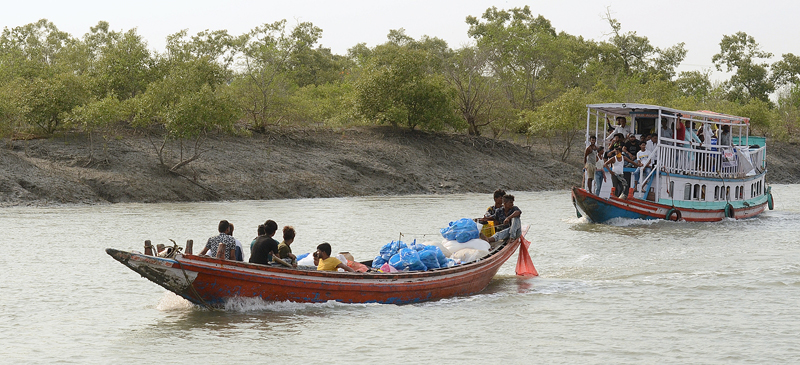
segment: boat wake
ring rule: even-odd
[[[301,303],[285,301],[281,302],[266,301],[260,298],[246,297],[236,297],[227,300],[221,310],[228,312],[237,312],[241,313],[256,312],[294,313],[324,309],[363,307],[374,305],[380,305],[375,303],[358,303],[352,304],[342,303],[331,300],[323,303]],[[181,297],[171,292],[165,291],[156,308],[161,311],[169,312],[172,311],[182,311],[195,309],[200,310],[207,310],[201,306],[196,305]]]

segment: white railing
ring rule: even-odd
[[[659,145],[658,160],[662,172],[685,174],[697,176],[730,178],[735,177],[741,177],[748,173],[750,169],[745,170],[746,165],[738,162],[739,157],[734,153],[726,158],[723,154],[724,149],[717,147],[713,149],[694,148],[679,144],[675,146],[669,145]],[[763,171],[766,165],[765,156],[765,146],[750,152],[751,161],[757,172]]]

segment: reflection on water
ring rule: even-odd
[[[320,241],[332,242],[335,251],[349,251],[359,260],[372,259],[382,245],[396,238],[429,240],[453,219],[479,216],[492,201],[489,195],[379,197],[236,202],[11,208],[0,211],[0,226],[10,228],[0,239],[4,252],[0,260],[7,275],[0,282],[3,298],[0,302],[1,353],[9,363],[252,363],[255,358],[278,363],[318,362],[323,354],[330,362],[391,361],[407,358],[416,363],[487,362],[529,363],[533,357],[545,363],[651,363],[680,358],[699,363],[800,361],[798,350],[800,318],[793,314],[800,291],[800,252],[797,241],[800,231],[800,185],[773,186],[777,209],[752,220],[706,223],[624,220],[612,225],[594,225],[576,217],[567,191],[533,193],[515,192],[524,223],[530,223],[530,254],[541,277],[520,279],[514,275],[514,255],[482,294],[411,305],[274,303],[250,299],[234,299],[221,311],[196,307],[144,279],[105,255],[104,247],[140,250],[145,239],[158,243],[193,239],[198,252],[207,238],[214,235],[219,219],[228,219],[236,225],[236,236],[246,244],[255,236],[255,227],[269,218],[298,230],[294,253],[310,252]]]

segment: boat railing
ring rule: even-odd
[[[748,150],[746,146],[704,146],[699,144],[677,143],[675,145],[667,144],[660,144],[657,157],[658,164],[662,172],[705,177],[717,177],[728,178],[743,177],[754,168],[759,172],[764,170],[766,166],[765,155],[765,146],[754,150]],[[748,153],[752,168],[739,160],[746,157],[740,152],[738,154],[734,148],[743,149]]]

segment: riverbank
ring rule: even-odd
[[[205,142],[202,157],[174,173],[160,163],[152,143],[147,137],[135,135],[95,143],[91,155],[89,139],[82,135],[23,141],[6,141],[0,149],[0,206],[98,203],[245,200],[415,194],[441,194],[475,192],[488,193],[496,189],[531,191],[567,189],[578,182],[581,176],[582,141],[577,141],[569,160],[564,162],[552,157],[546,143],[534,143],[528,146],[486,138],[456,134],[413,132],[388,128],[354,128],[342,130],[318,129],[273,131],[248,137],[212,137]],[[800,146],[769,142],[768,178],[771,183],[800,183]],[[177,161],[178,151],[169,149],[164,150],[168,166]]]

